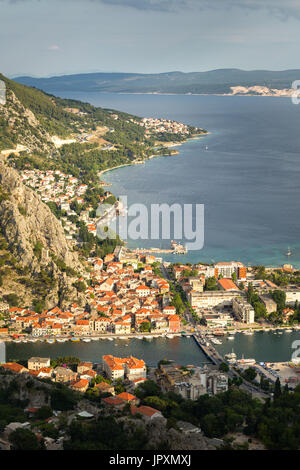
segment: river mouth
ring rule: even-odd
[[[181,365],[199,365],[210,362],[196,344],[193,338],[179,337],[175,337],[171,339],[164,338],[115,340],[111,341],[104,339],[87,343],[81,341],[73,343],[69,341],[65,343],[60,343],[56,342],[50,345],[46,342],[26,343],[20,343],[16,344],[12,342],[7,343],[6,348],[6,361],[21,360],[27,360],[31,357],[49,357],[53,359],[57,357],[70,356],[74,356],[83,361],[90,361],[96,363],[101,363],[103,355],[110,354],[115,356],[126,357],[132,355],[145,361],[148,366],[156,366],[159,361],[163,359],[171,360]]]

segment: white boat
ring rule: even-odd
[[[233,348],[231,353],[225,354],[225,356],[224,356],[227,361],[230,362],[236,361],[237,356],[236,355],[234,352]]]
[[[287,250],[286,256],[289,256],[287,257],[291,256],[292,253],[289,246],[288,248],[288,252]]]
[[[100,338],[96,337],[92,337],[91,339],[92,341],[96,341],[102,338],[98,337]]]
[[[252,365],[256,364],[256,360],[251,358],[244,358],[244,356],[241,357],[243,358],[237,361],[240,364]]]
[[[129,338],[125,337],[121,336],[121,337],[118,338],[122,340],[126,340]]]
[[[106,338],[110,341],[113,341],[115,339],[111,337]]]
[[[252,335],[255,333],[251,330],[248,330],[243,333],[246,335]]]
[[[65,338],[62,338],[60,339],[55,340],[60,343],[63,343],[69,340]]]
[[[172,339],[173,337],[174,339],[174,335],[170,334],[166,334],[166,338]]]
[[[52,344],[56,341],[53,339],[47,339],[47,343]]]
[[[136,339],[143,339],[143,336],[137,336]]]
[[[230,336],[232,335],[228,336],[228,340],[234,340],[235,339],[234,336]]]
[[[219,340],[215,338],[212,338],[211,341],[213,344],[221,344],[223,343]]]
[[[285,332],[290,333],[294,330],[291,329],[286,329]]]
[[[89,338],[83,338],[82,341],[87,343],[92,341],[91,340],[90,338]]]

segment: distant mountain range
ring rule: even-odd
[[[291,89],[293,80],[300,80],[300,69],[280,71],[257,70],[249,71],[237,69],[218,69],[213,71],[184,73],[178,71],[166,73],[151,74],[129,73],[95,73],[68,75],[45,78],[37,78],[25,76],[15,78],[15,82],[34,87],[53,94],[66,91],[89,92],[139,93],[166,93],[219,94],[262,94],[260,91],[254,91],[252,87],[261,87],[278,90]],[[232,87],[252,88],[251,90],[233,92]]]

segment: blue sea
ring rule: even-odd
[[[205,262],[238,260],[250,265],[260,264],[274,266],[289,262],[300,269],[300,106],[294,105],[289,98],[259,97],[175,95],[146,95],[65,93],[64,96],[79,99],[103,107],[117,109],[141,116],[168,118],[206,129],[211,133],[203,138],[190,141],[178,147],[179,155],[155,158],[143,164],[113,170],[102,176],[106,181],[112,183],[111,191],[117,195],[127,195],[129,203],[141,202],[148,206],[153,203],[204,204],[204,227],[205,235],[203,248],[183,256],[165,255],[164,259],[174,262]],[[128,246],[169,248],[169,240],[129,240]],[[292,252],[290,259],[285,256],[289,246]]]

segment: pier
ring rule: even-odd
[[[210,347],[205,346],[200,340],[198,336],[195,334],[194,333],[193,337],[195,341],[198,346],[209,360],[211,362],[215,365],[219,365],[223,360],[222,356],[220,356],[220,354],[210,346]]]

